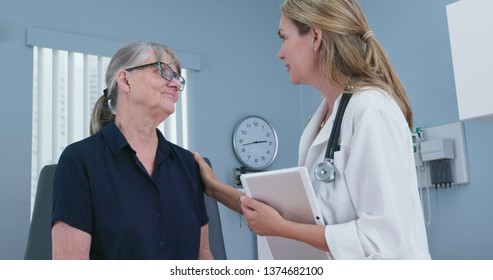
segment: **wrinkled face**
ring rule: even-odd
[[[318,64],[319,59],[318,52],[314,51],[314,38],[311,32],[300,36],[298,29],[291,19],[281,15],[278,33],[282,41],[280,49],[278,53],[278,58],[284,61],[292,83],[295,84],[310,84],[310,78],[314,75],[315,71],[319,71]]]
[[[175,110],[175,104],[179,97],[179,90],[181,83],[175,77],[170,81],[167,80],[160,75],[158,65],[156,65],[128,72],[128,79],[130,87],[130,92],[129,96],[132,106],[137,106],[139,110],[154,117],[159,121],[166,119],[169,115],[173,114]],[[177,72],[176,66],[173,64],[169,55],[164,55],[160,60],[171,67],[173,71]],[[139,64],[142,65],[158,62],[154,55]]]

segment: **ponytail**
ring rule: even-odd
[[[114,115],[110,109],[108,104],[108,100],[105,94],[100,97],[96,102],[93,109],[91,116],[90,125],[90,135],[93,135],[99,132],[105,125],[114,120]]]

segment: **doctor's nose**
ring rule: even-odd
[[[284,60],[284,55],[282,53],[282,48],[280,48],[277,54],[277,58],[281,60]]]

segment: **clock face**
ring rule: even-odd
[[[278,140],[275,131],[269,123],[260,117],[252,116],[244,119],[238,123],[234,131],[233,140],[233,146],[236,154],[241,163],[246,167],[253,170],[260,170],[265,168],[271,164],[276,157],[278,145]]]

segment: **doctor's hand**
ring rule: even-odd
[[[209,197],[213,197],[213,193],[216,191],[215,188],[220,182],[218,180],[215,176],[211,168],[198,152],[193,153],[195,160],[199,166],[201,176],[205,186],[205,190],[204,191]]]
[[[263,236],[282,236],[283,231],[283,227],[287,221],[280,215],[278,211],[268,205],[246,196],[241,196],[241,206],[243,214],[247,221],[249,228],[258,235]]]

